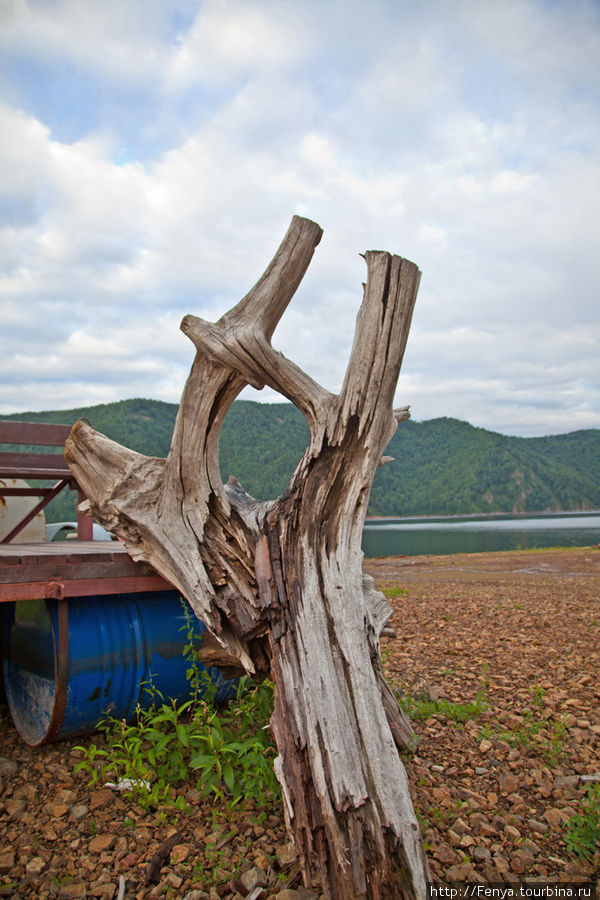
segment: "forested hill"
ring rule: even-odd
[[[419,423],[410,420],[400,425],[385,453],[396,459],[377,470],[373,487],[369,512],[374,515],[453,514],[487,512],[522,512],[600,508],[600,430],[592,429],[542,438],[517,438],[494,433],[451,418],[440,418]],[[223,426],[220,449],[221,470],[224,480],[233,473],[249,493],[260,499],[271,499],[283,491],[308,442],[308,428],[301,414],[290,404],[264,404],[248,401],[236,401]],[[71,424],[79,418],[86,418],[95,428],[125,445],[148,455],[166,456],[178,406],[158,401],[136,399],[72,410],[19,414],[3,418]],[[72,497],[54,505],[48,520],[72,519],[74,508]]]

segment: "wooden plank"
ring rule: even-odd
[[[99,596],[106,596],[124,593],[137,593],[149,591],[172,590],[173,586],[156,573],[152,575],[120,577],[110,577],[67,580],[58,583],[54,580],[48,581],[27,582],[23,584],[0,584],[0,603],[45,598],[50,592],[54,597],[57,587],[62,597]]]
[[[89,579],[112,577],[146,576],[155,573],[150,567],[143,564],[137,564],[130,560],[111,560],[88,562],[79,562],[75,564],[71,564],[61,559],[42,564],[0,565],[0,584],[18,584],[36,581]]]
[[[11,452],[0,452],[0,470],[7,468],[26,468],[34,470],[43,469],[59,469],[70,474],[70,469],[63,455],[58,453],[47,453],[25,452],[9,451]]]
[[[67,542],[27,543],[0,545],[0,603],[44,597],[50,594],[55,597],[57,589],[64,597],[103,595],[172,589],[172,585],[155,572],[147,563],[134,561],[128,554],[124,546],[120,542],[68,541]]]
[[[0,584],[20,584],[29,582],[94,578],[144,576],[156,574],[150,566],[141,562],[136,562],[129,557],[123,545],[116,542],[52,542],[45,544],[10,544],[0,545]]]
[[[118,541],[91,541],[79,542],[75,540],[69,541],[64,541],[33,543],[21,542],[0,547],[0,566],[6,560],[19,560],[23,558],[36,559],[46,557],[63,557],[67,559],[86,559],[91,556],[100,559],[129,558],[124,545]]]
[[[50,468],[38,468],[29,466],[25,464],[17,467],[5,466],[0,466],[0,478],[42,479],[55,481],[69,476],[70,472],[66,469],[62,467]],[[23,455],[22,459],[26,461],[27,456]],[[75,483],[74,477],[72,482]]]
[[[7,443],[46,446],[63,446],[71,430],[71,425],[30,422],[23,422],[0,420],[0,443]]]

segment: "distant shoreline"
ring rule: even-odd
[[[545,516],[593,515],[600,514],[600,509],[591,508],[583,509],[561,510],[544,510],[521,512],[479,512],[475,513],[435,514],[403,515],[367,515],[365,521],[388,521],[392,520],[413,521],[433,519],[472,519],[501,517],[522,518]]]

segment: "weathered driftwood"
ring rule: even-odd
[[[427,871],[424,851],[397,745],[409,746],[413,732],[382,676],[378,637],[391,612],[386,600],[362,574],[361,537],[373,476],[399,420],[407,417],[407,410],[392,411],[393,398],[421,273],[413,263],[384,252],[366,252],[367,280],[346,376],[339,396],[328,392],[270,345],[272,334],[307,269],[322,232],[316,223],[295,216],[280,248],[254,289],[214,325],[188,314],[181,326],[198,350],[183,394],[167,459],[149,458],[124,448],[79,421],[74,427],[65,453],[97,519],[122,538],[132,557],[147,561],[182,592],[228,656],[250,673],[271,673],[276,687],[272,727],[279,753],[275,768],[282,785],[287,824],[299,851],[306,884],[318,873],[327,896],[340,900],[425,896]],[[220,427],[235,397],[247,384],[273,387],[303,411],[310,427],[310,442],[282,497],[260,503],[248,496],[234,478],[224,485],[219,474],[218,449]]]

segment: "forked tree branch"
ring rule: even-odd
[[[286,796],[287,820],[299,850],[307,885],[317,868],[327,897],[336,900],[385,900],[424,897],[427,866],[404,771],[393,741],[408,747],[413,733],[382,677],[378,637],[390,611],[384,597],[363,581],[361,539],[372,480],[383,451],[405,410],[393,412],[392,402],[419,281],[418,267],[399,257],[373,250],[366,254],[367,281],[346,376],[339,396],[332,395],[270,346],[272,334],[306,270],[322,232],[317,224],[295,217],[279,249],[256,286],[214,325],[188,315],[181,325],[198,349],[180,404],[167,460],[157,460],[126,450],[80,422],[75,426],[64,452],[98,519],[123,539],[134,557],[148,561],[181,591],[230,657],[240,660],[246,671],[271,672],[276,685],[272,727],[280,755],[277,770]],[[246,384],[271,385],[301,408],[309,423],[312,438],[283,495],[273,502],[254,502],[235,482],[222,485],[218,454],[220,428],[232,403]]]

